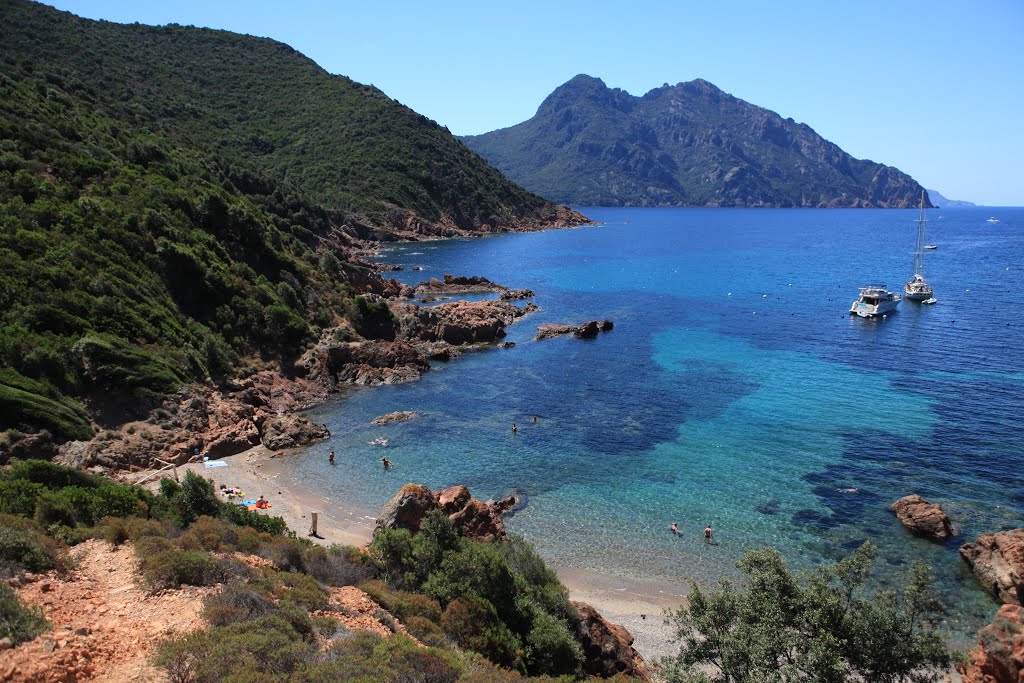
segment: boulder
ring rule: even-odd
[[[240,453],[260,444],[260,434],[252,419],[243,419],[232,425],[211,431],[208,435],[209,440],[204,449],[210,460],[217,459]]]
[[[396,411],[384,415],[378,416],[370,422],[375,425],[385,425],[395,422],[409,420],[415,418],[418,414],[413,411]]]
[[[329,437],[330,433],[326,426],[306,419],[296,415],[270,416],[262,422],[261,437],[263,445],[272,450],[298,447]]]
[[[455,276],[445,273],[443,281],[433,278],[428,281],[419,283],[415,288],[418,293],[468,293],[491,292],[505,292],[508,288],[502,285],[495,283],[484,277],[478,276]]]
[[[993,533],[983,533],[972,543],[963,544],[960,549],[960,553],[984,588],[1005,604],[1021,605],[1024,598],[1024,527],[1012,530]]]
[[[597,326],[599,331],[604,332],[611,331],[614,327],[614,323],[609,320],[603,320],[599,322],[598,321]]]
[[[935,540],[942,541],[955,534],[954,530],[948,517],[939,504],[932,504],[917,494],[906,496],[896,501],[891,505],[891,509],[896,515],[900,522],[914,534]]]
[[[545,323],[538,326],[537,333],[534,338],[536,340],[542,340],[574,332],[577,327],[567,324]]]
[[[510,289],[502,292],[499,299],[505,301],[534,298],[535,294],[532,290],[526,289]]]
[[[582,338],[595,338],[598,334],[599,330],[597,321],[589,321],[578,326],[574,332],[575,336]]]
[[[391,529],[406,528],[414,532],[418,531],[423,518],[430,510],[436,508],[436,500],[428,487],[417,484],[405,484],[392,499],[387,502],[381,510],[376,522],[378,528],[387,528]]]
[[[579,338],[595,338],[599,332],[607,332],[614,328],[614,322],[607,320],[600,321],[592,320],[577,325],[546,323],[538,326],[538,331],[534,338],[536,340],[541,340],[570,333]]]
[[[969,661],[957,667],[964,683],[1024,683],[1024,607],[1006,604],[1001,607],[992,623],[979,632],[979,645],[968,653]]]
[[[471,498],[471,495],[467,487],[463,485],[458,485],[442,490],[437,493],[437,504],[439,509],[446,515],[455,513],[464,508]]]
[[[617,675],[631,676],[643,680],[651,680],[645,662],[639,654],[632,646],[634,639],[626,628],[606,621],[592,606],[585,603],[573,601],[573,606],[578,610],[579,620],[576,629],[576,636],[583,648],[584,656],[583,670],[586,674],[603,678],[611,678]]]
[[[418,531],[424,517],[432,510],[436,509],[447,515],[460,530],[463,536],[472,540],[487,541],[497,538],[506,540],[507,536],[501,517],[504,510],[499,507],[473,499],[467,487],[460,485],[434,492],[422,485],[407,483],[382,509],[377,520],[377,528],[408,528],[414,532]]]

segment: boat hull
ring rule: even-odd
[[[882,316],[896,311],[900,302],[901,301],[883,301],[876,305],[873,305],[862,302],[854,302],[850,310],[850,315],[856,315],[863,318],[868,318]]]
[[[909,291],[905,290],[903,298],[907,300],[920,302],[928,300],[934,296],[934,291],[930,289],[926,291]]]

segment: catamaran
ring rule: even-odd
[[[912,279],[904,286],[904,298],[913,301],[924,301],[933,298],[934,290],[925,280],[924,275],[925,268],[924,255],[924,250],[928,249],[930,245],[926,245],[926,227],[927,221],[924,214],[924,193],[922,193],[919,218],[917,222],[916,240],[914,254],[914,269]]]

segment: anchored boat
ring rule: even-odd
[[[927,222],[924,212],[924,193],[922,193],[919,217],[917,221],[917,228],[914,255],[914,273],[911,279],[904,287],[904,296],[907,300],[920,302],[933,298],[934,290],[926,281],[924,277],[925,268],[924,249],[935,249],[934,245],[926,245],[926,226]]]
[[[896,310],[902,298],[898,293],[887,291],[884,284],[865,285],[860,290],[860,298],[851,305],[850,314],[865,318],[885,315]]]

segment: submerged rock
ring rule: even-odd
[[[1024,598],[1024,527],[1012,530],[995,533],[983,533],[972,543],[963,544],[960,549],[960,553],[984,588],[1005,604],[1021,605]]]
[[[650,680],[646,665],[639,653],[632,646],[634,639],[626,628],[609,622],[589,604],[573,601],[573,606],[578,610],[579,618],[575,635],[582,645],[585,658],[583,668],[585,673],[603,678],[611,678],[619,674],[646,680]]]
[[[907,495],[891,504],[891,509],[897,516],[900,522],[915,534],[921,536],[935,540],[942,541],[955,534],[952,524],[940,505],[930,503],[919,495]]]

